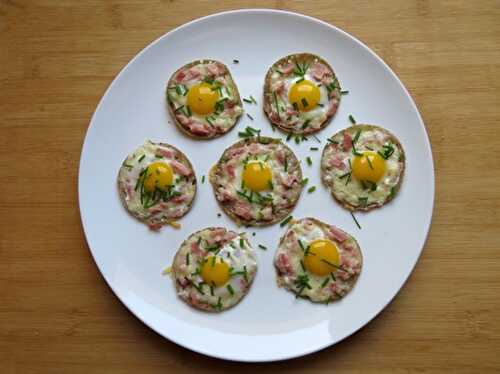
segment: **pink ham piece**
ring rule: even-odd
[[[156,151],[156,155],[162,156],[168,159],[173,158],[174,158],[175,154],[173,151],[159,148]]]
[[[328,111],[327,112],[327,116],[332,116],[336,113],[338,106],[338,105],[334,100],[330,100],[329,105]]]
[[[234,199],[233,195],[227,190],[222,187],[218,189],[218,193],[220,201],[225,203],[233,201]]]
[[[334,226],[330,226],[329,229],[329,236],[330,236],[335,240],[339,242],[344,242],[348,237],[343,231],[339,229]]]
[[[224,75],[225,71],[224,67],[221,65],[217,63],[212,63],[205,66],[208,71],[209,75],[213,78],[223,75]]]
[[[186,196],[184,195],[179,195],[181,196],[176,196],[171,199],[170,201],[171,201],[176,204],[182,203],[182,202],[186,201]]]
[[[197,78],[201,75],[199,71],[194,67],[191,68],[186,70],[181,71],[176,75],[175,80],[178,83],[185,83],[189,81]]]
[[[345,167],[345,165],[344,163],[341,155],[337,154],[336,154],[331,158],[329,159],[328,164],[328,165],[337,169],[341,169],[342,171]]]
[[[248,204],[237,201],[234,206],[234,210],[235,214],[246,220],[251,220],[253,217],[250,210],[250,205]]]
[[[293,270],[291,264],[287,255],[283,253],[280,253],[277,258],[276,261],[276,266],[279,271],[281,275],[293,275]]]
[[[291,63],[289,63],[284,65],[279,69],[284,75],[289,74],[294,71],[295,67],[295,64]]]
[[[225,169],[225,170],[232,180],[233,179],[236,177],[235,170],[234,166],[231,164],[226,164]]]
[[[272,210],[272,208],[271,207],[267,207],[261,210],[262,218],[264,220],[269,221],[273,219]]]
[[[149,222],[148,225],[149,228],[154,231],[158,231],[162,226],[161,224],[157,223]]]
[[[179,162],[175,160],[171,160],[170,162],[170,166],[174,169],[175,172],[184,176],[188,176],[192,174],[192,173],[191,169]]]
[[[207,125],[199,122],[191,121],[188,126],[189,126],[189,129],[193,134],[201,136],[206,136],[211,134],[213,130]]]
[[[280,150],[276,151],[276,158],[280,163],[280,164],[284,165],[285,161],[285,156],[286,158],[285,152],[283,150],[279,149]]]
[[[199,256],[203,256],[205,255],[205,251],[199,246],[197,242],[193,242],[191,245],[191,252],[195,255]]]
[[[238,156],[244,153],[245,152],[245,148],[241,147],[239,148],[231,149],[228,153],[229,158],[233,158]]]
[[[296,176],[291,174],[288,174],[282,181],[282,183],[285,187],[290,188],[291,188],[296,181],[298,181]]]
[[[352,147],[352,139],[350,135],[347,131],[344,131],[343,146],[343,150],[346,152],[350,151],[350,150]]]
[[[327,79],[331,76],[331,72],[329,70],[324,64],[316,62],[312,65],[311,70],[313,77],[317,80],[322,82]]]
[[[191,124],[191,120],[186,116],[180,113],[177,113],[176,116],[176,118],[179,122],[180,123],[185,126],[189,126]]]

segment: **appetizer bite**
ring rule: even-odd
[[[318,56],[306,53],[285,56],[272,65],[265,78],[264,93],[264,110],[271,123],[283,131],[292,134],[310,134],[318,131],[327,125],[336,112],[340,102],[341,92],[340,85],[333,70],[328,63]]]
[[[172,268],[172,274],[178,296],[189,305],[201,310],[215,312],[220,312],[237,304],[248,292],[255,276],[257,269],[257,263],[256,256],[250,244],[244,235],[219,227],[214,227],[201,230],[192,234],[183,242],[175,256]]]
[[[327,303],[344,297],[354,286],[361,271],[362,265],[362,255],[358,244],[353,237],[336,227],[325,223],[313,218],[305,218],[297,221],[293,221],[288,229],[281,239],[275,257],[274,262],[277,273],[277,280],[278,286],[283,287],[292,292],[298,297],[306,298],[313,302]]]
[[[196,139],[210,139],[223,135],[233,128],[243,112],[243,108],[237,87],[227,67],[223,64],[214,60],[197,60],[182,67],[174,73],[168,83],[167,90],[167,100],[170,113],[178,128],[186,134]]]
[[[181,151],[170,144],[147,142],[138,148],[125,159],[120,168],[118,175],[118,185],[119,195],[124,206],[131,214],[148,225],[152,229],[157,229],[166,224],[173,224],[190,210],[196,193],[196,177],[190,161]]]
[[[405,167],[405,156],[403,148],[397,138],[388,131],[378,126],[358,124],[340,131],[331,138],[323,151],[321,162],[321,174],[323,183],[329,188],[333,197],[342,205],[351,211],[360,210],[366,211],[381,207],[395,197],[402,183]]]
[[[300,163],[292,151],[278,139],[258,136],[245,139],[234,144],[224,151],[220,159],[210,172],[209,178],[214,190],[215,197],[224,211],[239,225],[256,226],[270,225],[280,221],[292,211],[300,196],[303,187]]]

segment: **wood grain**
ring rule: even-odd
[[[7,373],[53,373],[199,371],[240,371],[288,369],[295,371],[386,373],[499,372],[500,368],[500,164],[499,110],[500,96],[500,3],[496,1],[328,1],[172,1],[148,0],[100,1],[0,0],[0,181],[0,371]],[[398,297],[368,326],[336,346],[296,360],[270,364],[246,365],[207,358],[172,344],[144,326],[114,297],[93,263],[82,232],[77,203],[77,179],[80,150],[91,115],[105,89],[121,68],[144,46],[167,31],[197,17],[224,10],[244,7],[272,7],[305,13],[335,24],[363,41],[389,63],[413,95],[427,125],[435,157],[437,189],[434,220],[423,256]]]

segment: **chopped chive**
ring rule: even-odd
[[[344,272],[348,273],[350,273],[341,267],[332,263],[327,260],[323,258],[320,261],[325,263],[328,264],[328,265],[340,270]]]
[[[234,295],[234,290],[230,284],[229,283],[226,287],[230,294],[233,295]]]
[[[296,135],[294,141],[295,139],[295,143],[298,144],[299,144],[301,139],[300,136]]]
[[[358,228],[359,229],[361,229],[361,227],[359,223],[353,213],[354,212],[350,212],[351,215],[354,221]]]
[[[220,310],[222,309],[223,305],[221,301],[221,297],[218,297],[218,301],[216,305],[216,308]]]
[[[257,105],[257,101],[255,99],[252,95],[250,95],[250,99],[253,103]]]
[[[319,148],[317,147],[310,147],[310,150],[313,151],[318,151]]]
[[[188,106],[190,105],[186,106],[187,114],[188,117],[191,117],[192,114],[190,106]]]
[[[268,183],[268,185],[271,190],[274,189],[274,186],[271,180],[269,180]]]
[[[236,64],[240,63],[239,62],[239,60],[235,59],[233,59],[233,63]]]
[[[349,94],[349,91],[347,90],[342,90],[341,93],[341,95],[345,95]]]
[[[307,193],[313,193],[316,189],[316,187],[315,186],[311,186],[307,191],[309,192]]]
[[[366,207],[367,205],[367,203],[368,197],[360,197],[359,196],[358,201],[361,207]]]
[[[295,83],[299,83],[305,80],[305,79],[306,78],[302,77],[295,82]]]
[[[304,178],[301,182],[301,185],[304,186],[308,183],[309,179],[308,178]]]
[[[295,102],[293,102],[292,105],[295,111],[299,111],[299,108],[297,103]]]
[[[208,117],[205,117],[205,120],[210,124],[208,125],[213,126],[213,121],[210,116],[206,116]]]
[[[249,99],[245,98],[243,98],[243,101],[247,103],[251,103],[250,104],[253,102]]]
[[[253,121],[254,119],[251,115],[247,113],[248,114],[246,114],[249,119]]]
[[[307,119],[304,123],[301,128],[303,129],[307,128],[311,120],[309,119]]]
[[[359,139],[361,132],[361,130],[358,130],[355,135],[355,136],[352,141],[355,145]]]
[[[280,223],[280,227],[283,227],[289,223],[293,218],[293,216],[290,216],[288,217],[283,221]]]
[[[180,106],[174,110],[174,113],[176,113],[182,110],[183,110],[184,106],[185,105],[182,105]]]
[[[312,136],[313,136],[318,143],[321,143],[321,141],[317,136],[313,134]]]
[[[186,265],[188,265],[189,267],[190,261],[190,255],[188,252],[186,255]]]
[[[205,175],[203,175],[201,181],[201,183],[204,183],[205,181]]]
[[[291,139],[292,135],[291,133],[287,135],[286,140],[287,142]]]
[[[244,248],[244,239],[242,238],[240,238],[239,243],[241,248]]]
[[[267,250],[267,247],[263,245],[259,244],[258,246],[260,249]]]
[[[138,162],[141,162],[145,157],[144,153],[138,160]]]
[[[124,162],[123,165],[125,167],[129,169],[132,169],[133,167],[133,166],[128,164]]]
[[[221,218],[219,217],[221,217],[221,213],[217,213],[217,217]]]
[[[352,124],[356,124],[356,122],[354,118],[350,113],[348,117],[349,119]]]
[[[306,159],[308,165],[311,166],[312,166],[312,160],[308,155]]]
[[[321,288],[324,288],[328,283],[330,279],[331,278],[326,277],[328,278],[325,278],[325,279],[321,285]]]
[[[215,266],[215,262],[216,258],[217,257],[213,256],[211,258],[211,267],[214,267]]]
[[[334,272],[330,273],[331,276],[333,281],[336,282],[336,278],[334,274],[332,273]]]
[[[331,139],[332,138],[327,138],[327,142],[334,144],[339,144],[339,142]]]
[[[191,283],[192,285],[200,294],[205,295],[205,294],[202,288],[202,284],[198,285],[197,285],[193,283]]]
[[[211,296],[214,296],[214,286],[212,285],[210,285],[210,292]]]
[[[284,171],[287,172],[288,168],[288,159],[285,155],[284,166]]]
[[[304,253],[306,249],[305,248],[301,240],[299,239],[297,239],[297,241],[299,245],[303,252],[304,250]]]
[[[305,268],[303,260],[300,260],[300,264],[303,271],[305,271]]]
[[[301,102],[304,108],[308,107],[308,103],[306,99],[304,97],[303,99],[302,97]]]

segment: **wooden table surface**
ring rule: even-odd
[[[500,1],[492,1],[284,1],[154,1],[0,0],[0,182],[0,371],[6,373],[54,373],[195,371],[292,369],[296,372],[314,370],[325,372],[498,372],[500,368],[500,114]],[[292,10],[320,18],[356,36],[378,53],[396,72],[414,97],[426,124],[432,144],[436,169],[436,197],[433,223],[423,255],[410,278],[397,297],[373,322],[351,337],[333,347],[299,359],[271,364],[246,365],[203,357],[171,343],[143,325],[119,302],[105,283],[91,257],[82,230],[78,209],[77,186],[78,165],[82,143],[92,114],[106,88],[122,67],[149,42],[186,21],[223,10],[261,6]]]

